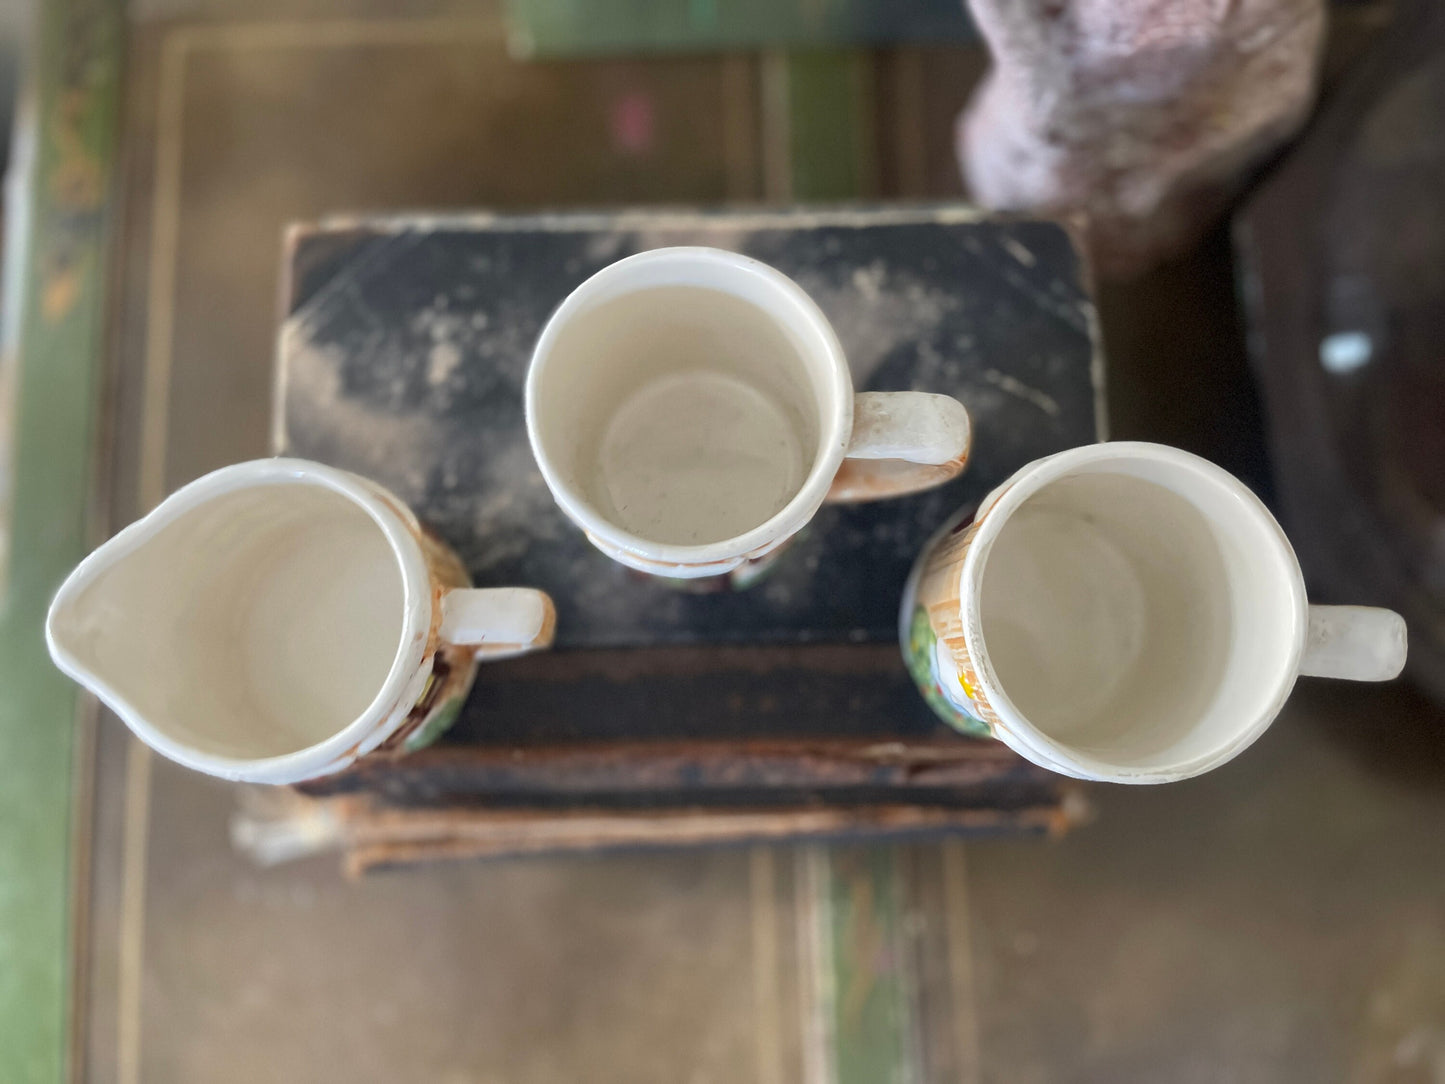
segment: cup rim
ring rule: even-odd
[[[1241,753],[1269,727],[1293,688],[1305,643],[1308,607],[1302,571],[1285,533],[1263,502],[1240,480],[1208,460],[1174,447],[1144,442],[1119,441],[1088,445],[1060,452],[1025,468],[1003,485],[1001,493],[979,512],[979,527],[959,572],[965,644],[1001,729],[1007,733],[1010,745],[1045,764],[1054,760],[1067,772],[1087,779],[1140,784],[1178,781],[1214,769]],[[1084,467],[1112,460],[1161,462],[1225,491],[1264,526],[1273,556],[1290,574],[1289,592],[1291,643],[1273,678],[1274,689],[1257,715],[1213,750],[1177,762],[1143,768],[1123,767],[1081,752],[1046,735],[1025,718],[1002,687],[984,645],[980,607],[982,582],[990,550],[1014,511],[1045,486]]]
[[[84,558],[61,585],[50,605],[45,626],[47,645],[55,664],[70,677],[96,693],[143,742],[166,757],[202,773],[237,781],[288,783],[310,778],[357,747],[377,745],[386,735],[377,731],[377,723],[405,706],[406,695],[424,661],[433,608],[429,574],[422,549],[411,531],[416,522],[409,509],[381,496],[384,491],[359,476],[307,460],[279,457],[241,463],[218,469],[178,489],[146,515],[127,526]],[[403,632],[387,676],[366,709],[347,725],[321,741],[292,752],[267,757],[247,758],[207,753],[180,742],[149,722],[124,695],[86,666],[56,637],[55,626],[66,605],[94,582],[105,569],[141,547],[165,527],[206,502],[231,492],[263,485],[316,485],[342,495],[367,512],[385,535],[396,558],[403,583]]]
[[[844,458],[852,432],[854,391],[851,372],[835,332],[816,302],[795,281],[769,265],[740,253],[704,246],[672,246],[639,252],[601,268],[570,292],[550,315],[533,350],[525,381],[524,404],[527,434],[535,462],[558,506],[602,548],[622,551],[612,556],[636,567],[722,565],[721,572],[770,548],[775,543],[799,530],[821,506]],[[663,543],[632,533],[600,515],[586,498],[562,478],[541,447],[536,420],[539,376],[566,321],[587,311],[620,278],[657,263],[686,263],[721,268],[725,273],[756,276],[785,296],[810,336],[820,341],[829,379],[840,408],[828,413],[820,408],[819,448],[805,481],[786,505],[763,523],[730,538],[698,544]]]

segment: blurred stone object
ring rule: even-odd
[[[993,210],[1054,214],[1083,212],[1095,270],[1104,275],[1128,275],[1187,248],[1211,223],[1237,189],[1245,172],[1300,127],[1314,101],[1325,16],[1321,0],[966,0],[993,57],[993,66],[959,120],[956,145],[968,185],[978,203]]]
[[[1364,601],[1394,607],[1408,620],[1411,674],[1440,704],[1445,704],[1445,276],[1445,6],[1437,0],[1404,0],[1395,7],[1388,32],[1357,62],[1310,129],[1238,214],[1235,229],[1252,359],[1259,376],[1282,515],[1313,589],[1327,602]]]

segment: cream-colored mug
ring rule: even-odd
[[[647,251],[607,266],[575,289],[557,308],[538,339],[525,384],[527,431],[539,470],[559,506],[602,552],[631,568],[672,578],[697,578],[730,572],[777,549],[808,522],[825,500],[854,501],[906,494],[940,484],[962,471],[970,447],[970,423],[963,405],[947,396],[922,392],[855,392],[843,349],[822,311],[796,283],[767,265],[733,252],[691,246]]]
[[[996,737],[1028,759],[1066,775],[1125,783],[1159,783],[1188,778],[1222,765],[1258,738],[1280,711],[1299,674],[1376,681],[1398,676],[1407,656],[1404,619],[1385,608],[1308,605],[1300,565],[1281,528],[1260,501],[1239,481],[1210,462],[1175,448],[1122,441],[1077,448],[1028,464],[986,497],[974,516],[956,518],[925,547],[906,585],[900,608],[900,635],[908,667],[925,698],[943,719],[966,733]]]
[[[472,589],[464,567],[447,547],[422,529],[411,512],[387,490],[359,476],[305,460],[276,458],[231,465],[187,485],[90,554],[63,583],[49,610],[45,634],[56,665],[103,700],[150,747],[181,764],[218,777],[264,783],[294,783],[338,771],[364,755],[392,755],[429,743],[454,719],[482,661],[548,647],[555,623],[552,602],[543,592],[520,588]]]

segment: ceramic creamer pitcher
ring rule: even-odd
[[[905,660],[924,697],[943,719],[964,732],[997,738],[1033,762],[1077,778],[1128,783],[1160,783],[1188,778],[1224,764],[1260,736],[1279,712],[1300,674],[1377,682],[1398,676],[1406,660],[1406,628],[1400,614],[1372,607],[1310,605],[1295,552],[1271,514],[1243,484],[1212,463],[1180,450],[1149,443],[1117,442],[1072,449],[1028,464],[986,497],[974,515],[958,515],[925,547],[902,594],[900,629]]]
[[[223,468],[184,487],[87,557],[61,586],[47,617],[47,641],[56,665],[107,703],[152,749],[188,767],[227,779],[289,784],[338,771],[364,755],[391,755],[427,744],[454,719],[481,661],[548,647],[552,638],[555,611],[546,593],[522,588],[472,589],[461,562],[392,494],[364,478],[316,463],[277,457]]]

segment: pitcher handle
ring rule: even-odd
[[[442,619],[439,632],[442,639],[452,644],[471,647],[479,657],[487,659],[505,658],[549,647],[552,643],[555,627],[555,607],[550,597],[544,592],[527,588],[459,588],[448,591],[441,600]]]
[[[1407,652],[1407,633],[1404,619],[1395,611],[1373,607],[1310,605],[1309,609],[1307,639],[1299,667],[1299,674],[1364,681],[1386,681],[1398,676],[1404,668]]]
[[[947,395],[921,392],[860,392],[854,396],[854,424],[845,459],[832,484],[827,499],[833,502],[856,502],[904,495],[937,486],[960,473],[966,464],[971,442],[971,423],[964,405]]]

